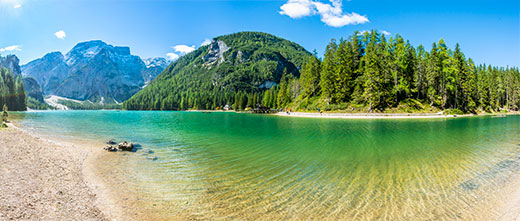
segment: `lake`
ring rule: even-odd
[[[182,214],[195,219],[314,219],[435,219],[482,218],[482,213],[494,214],[493,205],[500,200],[500,190],[520,173],[520,116],[495,117],[494,116],[438,119],[315,119],[218,112],[206,113],[197,112],[81,111],[45,111],[39,112],[13,113],[15,121],[26,130],[55,139],[98,144],[100,149],[107,139],[125,140],[140,144],[136,153],[115,153],[113,163],[106,162],[107,166],[118,172],[117,179],[133,187],[129,191],[138,195],[138,201],[157,217],[166,218]]]

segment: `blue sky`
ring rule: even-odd
[[[310,51],[316,49],[321,57],[327,43],[333,38],[347,37],[357,30],[367,30],[376,29],[394,34],[399,33],[417,47],[421,43],[429,50],[433,42],[443,38],[452,49],[457,41],[468,58],[473,58],[478,65],[483,63],[501,66],[520,66],[520,0],[471,1],[439,0],[412,1],[354,0],[349,1],[331,0],[276,0],[272,1],[234,0],[154,0],[150,1],[136,0],[44,0],[0,0],[0,55],[16,54],[24,64],[51,51],[61,51],[65,53],[79,42],[96,39],[102,40],[110,44],[131,47],[131,52],[144,58],[175,56],[191,50],[192,46],[198,47],[206,40],[220,35],[243,31],[258,31],[270,33],[290,40],[300,44]]]

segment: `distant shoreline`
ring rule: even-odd
[[[482,115],[467,114],[463,115],[446,115],[434,113],[381,113],[319,113],[297,112],[279,112],[272,115],[287,117],[317,118],[325,118],[348,119],[412,119],[435,118],[452,118],[461,117],[480,116],[484,116]]]
[[[440,118],[451,118],[466,117],[489,116],[497,116],[497,117],[509,115],[519,115],[520,112],[501,113],[491,114],[483,114],[479,115],[475,114],[453,115],[446,115],[438,113],[330,113],[294,112],[279,112],[271,115],[287,117],[315,118],[343,119],[417,119]]]

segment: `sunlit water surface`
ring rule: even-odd
[[[106,163],[116,180],[141,197],[137,199],[148,215],[158,218],[180,217],[202,219],[395,219],[400,220],[449,218],[478,218],[483,211],[474,211],[489,204],[487,214],[495,212],[492,206],[498,191],[520,172],[520,116],[435,119],[383,119],[377,120],[325,119],[308,119],[231,113],[162,112],[105,111],[51,111],[13,114],[23,128],[42,135],[62,139],[82,139],[100,143],[111,138],[117,141],[127,140],[142,145],[136,153],[115,153]]]

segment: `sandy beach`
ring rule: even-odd
[[[42,138],[36,137],[10,124],[8,129],[0,129],[0,160],[2,167],[0,171],[0,206],[0,220],[109,220],[118,219],[118,212],[112,208],[102,211],[105,206],[111,204],[106,197],[97,193],[102,186],[92,178],[92,173],[88,172],[84,163],[91,153],[87,150],[68,145],[62,145]]]

